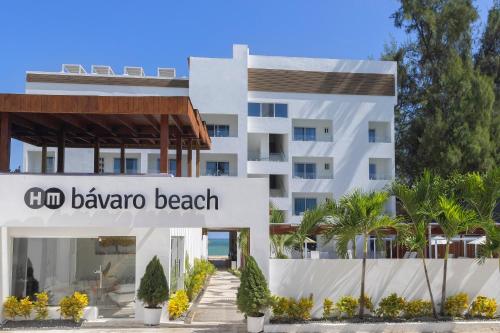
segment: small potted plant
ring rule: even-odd
[[[144,324],[150,326],[157,326],[160,322],[162,308],[162,304],[168,301],[169,295],[168,283],[162,266],[157,256],[154,256],[147,266],[145,273],[140,282],[137,298],[144,303]]]
[[[237,296],[237,304],[240,311],[246,315],[247,319],[247,331],[252,333],[264,331],[264,312],[269,305],[271,296],[268,287],[267,282],[262,272],[253,257],[249,256],[246,259],[246,264],[241,274],[241,281]]]

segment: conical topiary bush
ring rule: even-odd
[[[255,260],[251,255],[246,258],[246,265],[241,274],[241,281],[237,295],[237,301],[238,309],[249,317],[260,317],[264,314],[262,313],[269,304],[270,294],[266,280],[263,274]]]
[[[154,256],[147,266],[144,276],[141,279],[138,294],[138,299],[144,303],[146,308],[157,308],[169,299],[169,291],[167,279],[162,266],[157,256]]]

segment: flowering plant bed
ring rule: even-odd
[[[10,320],[6,321],[3,325],[0,325],[0,329],[5,330],[23,328],[37,329],[58,328],[78,328],[82,326],[83,321],[74,322],[74,320],[52,319],[47,320],[15,320],[17,321]]]
[[[420,332],[476,332],[496,332],[500,331],[500,320],[466,320],[454,321],[450,319],[446,320],[432,321],[415,321],[415,319],[406,321],[378,322],[361,321],[357,322],[350,318],[350,320],[331,322],[324,320],[312,320],[301,323],[283,324],[269,324],[264,326],[264,332],[286,332],[290,333],[309,332],[350,333],[361,332],[376,332],[393,333],[406,331],[415,333]]]

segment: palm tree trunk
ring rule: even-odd
[[[353,252],[352,255],[353,259],[356,259],[356,249],[357,251],[356,242],[356,237],[354,237],[352,241],[352,245],[353,243],[352,248]]]
[[[444,262],[443,279],[442,286],[441,305],[440,313],[443,317],[445,313],[445,306],[444,308],[446,297],[446,290],[447,272],[447,268],[449,249],[449,243],[447,238],[447,245],[446,243]]]
[[[366,265],[366,261],[368,249],[367,241],[367,237],[365,234],[363,242],[363,253],[362,266],[361,287],[359,303],[359,317],[361,320],[364,316],[364,310],[365,304],[364,300],[365,290],[365,281]]]
[[[426,281],[430,297],[432,308],[434,318],[438,319],[438,317],[436,309],[434,300],[431,286],[429,277],[426,263],[425,259],[425,255],[423,251],[420,251],[421,259],[422,257],[422,262],[424,269]]]

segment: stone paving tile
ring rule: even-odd
[[[211,279],[194,312],[192,323],[216,322],[223,323],[244,323],[244,316],[237,310],[236,301],[236,295],[239,284],[239,279],[228,272],[222,271],[218,271]]]

